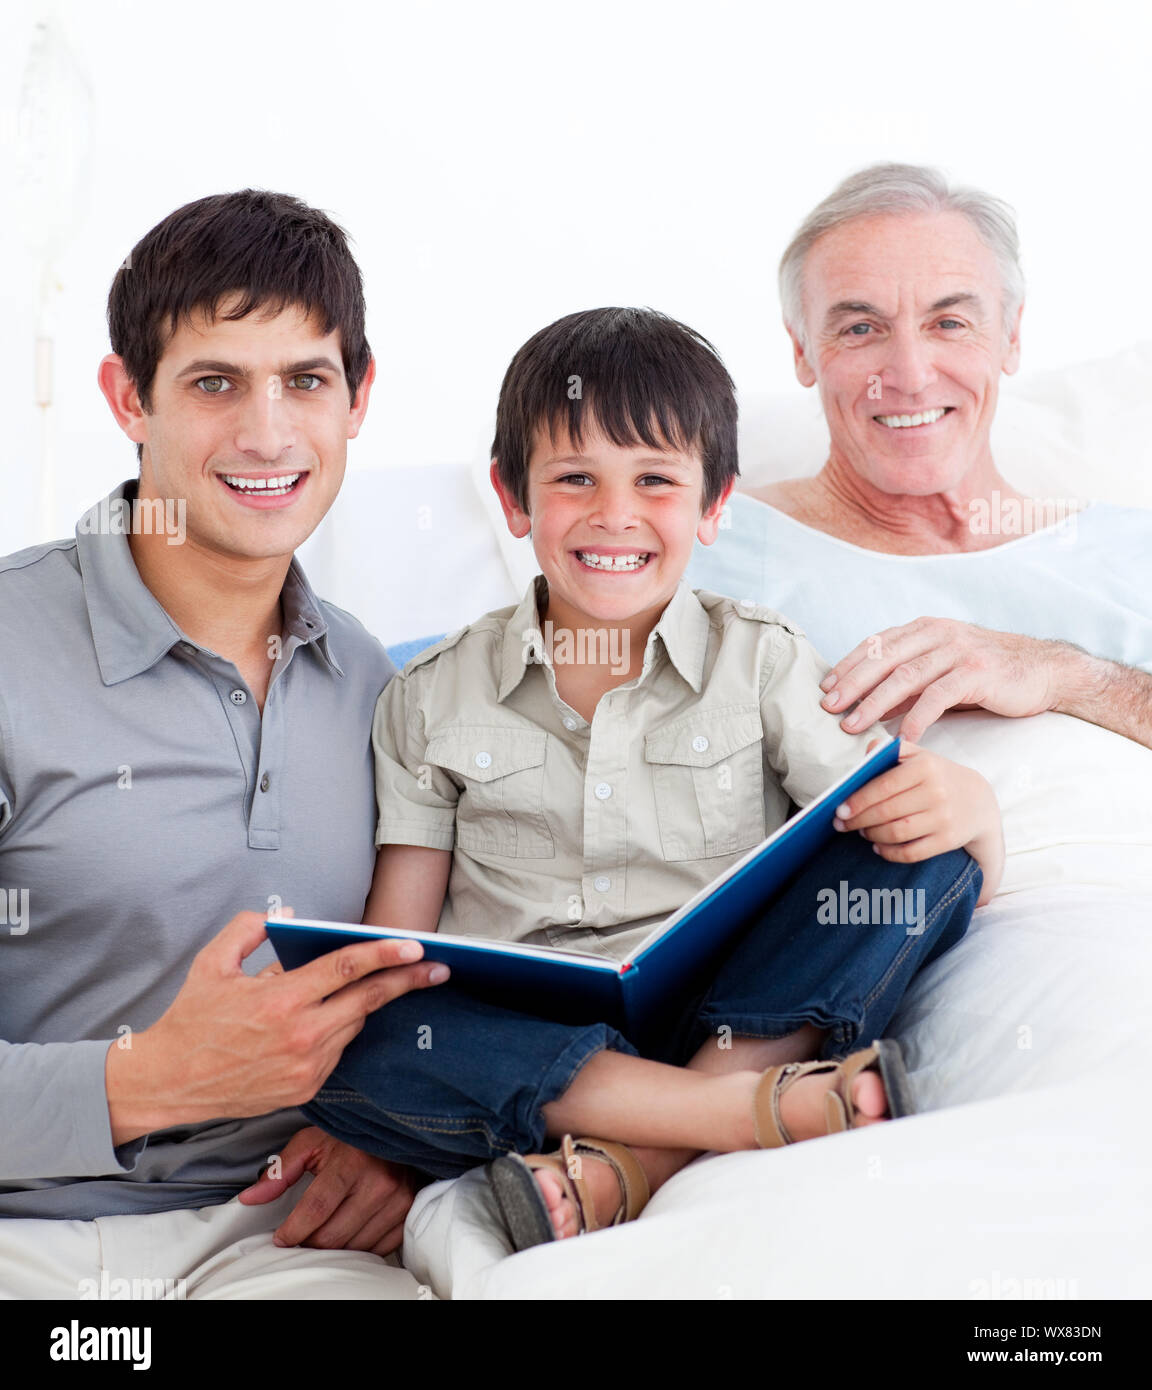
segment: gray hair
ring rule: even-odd
[[[955,212],[966,216],[996,259],[1000,272],[1005,333],[1024,298],[1024,276],[1020,265],[1018,238],[1012,209],[1004,202],[973,188],[951,188],[942,173],[933,167],[883,162],[865,168],[848,177],[807,216],[782,256],[779,269],[779,287],[785,323],[801,342],[805,344],[803,267],[811,247],[822,235],[853,220],[875,215]]]

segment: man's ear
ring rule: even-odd
[[[792,343],[794,359],[794,367],[798,379],[803,386],[810,387],[814,385],[817,379],[808,359],[805,348],[796,332],[789,324],[785,323],[786,330]]]
[[[1020,363],[1021,347],[1021,323],[1024,304],[1020,304],[1009,326],[1008,339],[1002,370],[1006,375],[1012,375],[1017,371]]]
[[[522,538],[530,534],[531,528],[531,520],[529,514],[521,508],[518,502],[507,489],[499,476],[497,459],[493,459],[490,468],[490,479],[499,499],[510,532],[517,538]]]
[[[734,477],[727,484],[718,498],[702,515],[697,531],[697,537],[702,544],[709,545],[715,541],[719,528],[722,515],[735,487],[736,481]]]
[[[146,444],[148,440],[147,418],[141,404],[135,383],[129,375],[121,357],[116,354],[108,354],[100,361],[97,377],[99,387],[123,432],[136,444]]]
[[[347,438],[352,439],[358,436],[367,410],[370,393],[376,374],[376,364],[373,356],[368,364],[355,396],[351,401],[350,408]]]

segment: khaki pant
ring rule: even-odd
[[[0,1218],[0,1299],[150,1300],[155,1299],[219,1300],[398,1300],[433,1296],[400,1266],[396,1255],[383,1259],[367,1252],[276,1247],[271,1236],[307,1188],[303,1180],[274,1202],[259,1206],[243,1206],[236,1200],[202,1209],[104,1217],[89,1221]]]

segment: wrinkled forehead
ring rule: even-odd
[[[919,313],[962,297],[998,312],[1003,290],[996,258],[966,216],[951,213],[887,215],[855,219],[823,235],[812,245],[804,264],[804,297],[806,317],[819,320],[839,306],[865,305],[887,316],[909,309]]]

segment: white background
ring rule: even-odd
[[[0,360],[8,413],[0,499],[0,554],[72,530],[78,512],[135,470],[134,448],[120,435],[95,385],[95,367],[108,346],[103,312],[110,279],[135,240],[176,206],[205,194],[253,185],[288,191],[330,211],[351,233],[367,285],[370,338],[381,368],[366,428],[350,450],[351,468],[470,459],[490,436],[498,385],[510,355],[529,334],[565,312],[609,303],[650,304],[688,322],[716,343],[742,391],[796,389],[775,293],[775,263],[797,222],[846,172],[880,158],[928,162],[1005,198],[1018,210],[1029,286],[1024,363],[1041,368],[1101,356],[1149,335],[1149,46],[1140,9],[1131,4],[969,0],[935,10],[905,1],[780,6],[725,0],[690,3],[387,3],[237,0],[204,6],[132,0],[29,5],[2,0],[4,41],[0,48],[0,165],[9,191],[18,170],[21,81],[36,18],[51,18],[71,48],[78,72],[52,106],[70,140],[85,189],[55,261],[57,498],[46,532],[39,505],[40,420],[32,389],[45,230],[20,210],[0,221]]]

